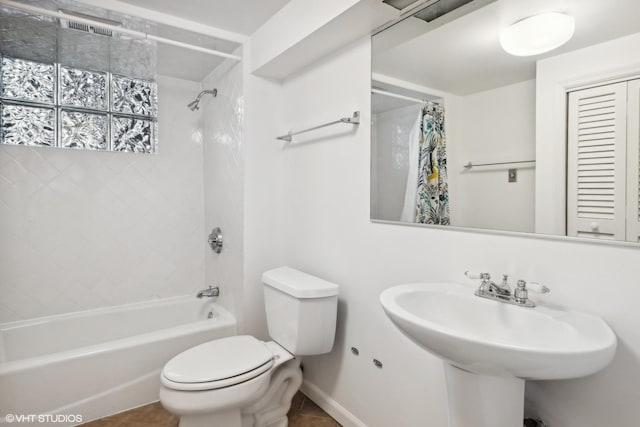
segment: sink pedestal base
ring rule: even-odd
[[[524,380],[514,377],[504,376],[506,377],[476,374],[457,368],[445,362],[444,367],[447,387],[449,420],[449,427],[519,427],[523,426],[524,406]]]

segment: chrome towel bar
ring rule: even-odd
[[[501,162],[492,163],[488,163],[476,164],[469,162],[463,166],[466,169],[471,169],[475,167],[491,166],[502,165],[510,165],[515,164],[530,163],[534,163],[537,161],[535,160],[527,160],[523,161]]]
[[[295,132],[290,131],[285,135],[279,136],[275,139],[282,140],[288,142],[292,142],[293,136],[311,131],[329,126],[340,123],[359,125],[360,123],[360,111],[355,111],[351,117],[344,117],[337,120],[326,123]]]

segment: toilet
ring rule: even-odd
[[[335,337],[338,285],[288,267],[281,267],[265,272],[262,277],[266,312],[269,334],[273,341],[264,342],[248,335],[233,336],[204,343],[178,354],[165,365],[161,374],[160,401],[165,408],[180,417],[179,427],[284,427],[288,426],[287,415],[292,397],[300,387],[302,380],[300,356],[324,354],[332,350]]]

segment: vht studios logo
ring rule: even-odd
[[[82,423],[83,419],[82,415],[74,414],[7,414],[4,420],[8,423]]]

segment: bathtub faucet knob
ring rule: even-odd
[[[210,297],[218,297],[220,292],[218,286],[214,287],[210,286],[206,289],[202,290],[197,293],[197,298]]]

